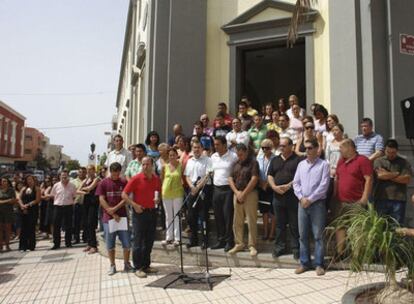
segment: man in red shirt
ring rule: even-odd
[[[371,162],[368,158],[357,153],[355,143],[350,139],[345,139],[340,145],[341,158],[337,165],[335,181],[335,187],[339,204],[338,215],[342,214],[354,204],[366,205],[371,194],[373,177],[373,167]],[[341,230],[336,233],[337,251],[339,255],[343,255],[345,235],[345,230]]]
[[[142,172],[130,179],[122,194],[122,198],[133,207],[133,228],[134,232],[133,249],[133,259],[134,267],[137,269],[136,276],[140,278],[145,278],[148,273],[154,273],[158,271],[150,266],[150,257],[155,237],[156,225],[156,207],[159,202],[159,194],[161,190],[160,178],[153,173],[153,159],[145,156],[142,160]],[[133,199],[128,195],[133,193]]]

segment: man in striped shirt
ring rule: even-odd
[[[356,146],[357,152],[361,155],[368,157],[371,162],[380,157],[383,156],[384,144],[383,137],[373,131],[373,121],[369,118],[363,118],[360,125],[361,131],[362,134],[356,136],[354,140]]]

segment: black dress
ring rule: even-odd
[[[84,225],[83,229],[84,229],[85,240],[90,247],[97,248],[96,230],[98,222],[98,216],[99,200],[95,193],[96,187],[88,193],[84,195],[83,209],[84,213]],[[85,182],[84,187],[88,187],[95,181],[89,179]]]
[[[37,219],[38,219],[39,207],[37,203],[36,205],[29,207],[25,211],[20,210],[21,220],[22,221],[21,225],[21,231],[19,245],[19,250],[34,250],[36,246],[36,239],[35,234]],[[27,205],[36,199],[36,188],[32,189],[33,188],[26,188],[23,192],[21,197],[23,205]]]

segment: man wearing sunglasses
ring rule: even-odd
[[[319,142],[314,138],[305,141],[305,146],[307,158],[299,163],[293,182],[293,186],[295,194],[299,201],[298,217],[299,221],[300,265],[295,271],[296,274],[300,274],[308,270],[312,267],[310,258],[309,237],[309,230],[311,230],[315,241],[314,260],[314,264],[316,268],[316,274],[319,276],[325,274],[324,265],[324,251],[323,232],[325,227],[326,217],[326,200],[330,179],[329,164],[325,161],[319,158],[318,154]]]

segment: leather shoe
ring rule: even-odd
[[[298,275],[303,273],[309,270],[308,269],[308,268],[305,267],[301,265],[302,266],[300,266],[296,269],[294,273]]]
[[[187,246],[185,247],[190,248],[198,246],[198,242],[192,241],[191,241],[185,245]]]
[[[318,266],[316,268],[316,272],[317,276],[321,276],[325,274],[325,271],[322,267]]]
[[[272,256],[273,258],[277,258],[285,254],[285,251],[281,250],[278,251],[274,250],[272,252]]]
[[[213,250],[225,248],[225,243],[221,242],[218,242],[209,248],[211,248]]]
[[[234,246],[235,245],[231,243],[227,243],[224,248],[224,251],[227,252],[231,250]]]
[[[52,250],[56,250],[60,248],[60,247],[55,245],[50,249]]]

